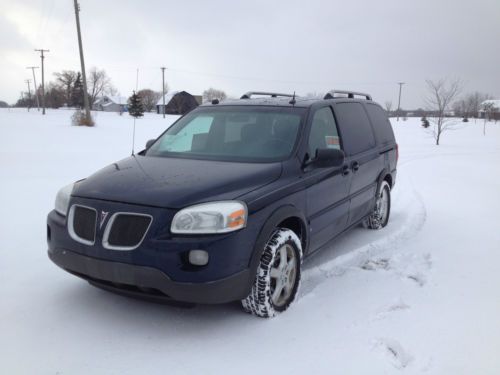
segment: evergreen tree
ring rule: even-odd
[[[73,88],[71,94],[71,99],[69,104],[68,102],[68,105],[79,108],[83,108],[83,87],[81,79],[81,75],[82,74],[78,73],[74,83]]]
[[[421,118],[422,123],[422,127],[427,128],[431,125],[430,124],[429,121],[425,115]]]
[[[128,99],[128,110],[129,114],[135,118],[143,117],[144,113],[144,106],[143,106],[141,97],[134,91],[132,96]]]

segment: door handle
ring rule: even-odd
[[[360,165],[359,162],[355,161],[351,163],[351,169],[355,172],[359,169]]]
[[[342,175],[345,176],[349,174],[350,173],[349,168],[347,164],[345,164],[344,166],[343,164],[342,171]]]

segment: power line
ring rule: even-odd
[[[28,111],[30,110],[31,104],[31,91],[30,84],[31,80],[30,79],[26,79],[25,82],[27,83],[28,87]]]
[[[46,111],[45,104],[45,99],[44,80],[44,58],[45,60],[44,52],[50,52],[50,50],[46,49],[35,49],[35,51],[40,52],[42,73],[42,115],[45,115]]]
[[[42,25],[43,25],[45,20],[46,12],[45,2],[43,2],[42,5],[42,9],[40,12],[40,17],[37,30],[36,37],[36,44],[37,44],[41,43],[42,29]]]
[[[162,108],[163,108],[162,110],[163,118],[165,118],[165,84],[164,73],[166,68],[165,67],[161,67],[162,73]]]
[[[74,4],[76,21],[79,49],[82,74],[83,94],[84,104],[87,123],[91,125],[91,118],[89,104],[87,87],[85,67],[84,59],[82,42],[81,35],[79,15],[80,9],[78,2],[74,0]]]
[[[230,75],[213,72],[206,72],[182,69],[182,68],[169,67],[168,70],[171,72],[190,75],[199,75],[204,76],[224,78],[232,80],[257,81],[264,82],[290,84],[302,84],[306,85],[313,84],[325,84],[324,80],[298,81],[296,80],[276,79],[268,77],[248,76]],[[384,81],[358,82],[352,81],[348,82],[332,81],[328,81],[325,83],[332,87],[332,83],[336,86],[341,85],[392,85],[394,81]],[[106,65],[106,71],[111,72],[129,71],[136,70],[137,67],[118,65]],[[138,66],[142,70],[155,70],[159,68],[156,66]]]
[[[66,11],[63,16],[59,18],[59,26],[54,35],[60,35],[63,30],[63,28],[65,28],[70,18],[72,11],[71,7],[67,7]]]
[[[47,25],[50,25],[50,22],[52,15],[54,7],[54,1],[56,0],[52,0],[50,4],[50,7],[44,22],[42,30],[42,43],[46,44],[45,43],[47,34]]]
[[[34,91],[36,99],[37,107],[38,112],[40,109],[40,105],[39,101],[38,92],[37,93],[38,88],[36,82],[35,69],[36,69],[40,68],[36,66],[31,66],[26,68],[32,70],[34,85]]]
[[[404,82],[398,82],[399,88],[399,93],[398,106],[397,121],[399,121],[400,112],[401,106],[400,108],[401,100],[402,86],[406,83]]]

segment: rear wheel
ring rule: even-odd
[[[388,182],[384,180],[381,185],[379,189],[377,194],[375,207],[373,211],[370,216],[366,218],[363,224],[366,228],[375,229],[380,229],[386,226],[388,222],[390,214],[391,202],[391,191],[390,186]]]
[[[254,315],[267,318],[275,315],[280,312],[285,311],[294,300],[296,296],[300,282],[300,268],[302,260],[302,249],[300,240],[294,232],[288,229],[279,228],[274,231],[266,245],[260,261],[255,280],[250,293],[246,298],[242,300],[242,304],[245,311]]]

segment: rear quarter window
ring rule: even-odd
[[[381,144],[385,144],[394,143],[395,140],[393,130],[391,125],[384,110],[377,105],[373,104],[365,104],[367,111],[374,128],[375,134],[377,138]]]
[[[354,102],[347,103],[335,103],[334,108],[343,141],[344,148],[347,154],[352,155],[369,150],[374,147],[376,143],[374,137],[373,130],[362,104]]]

